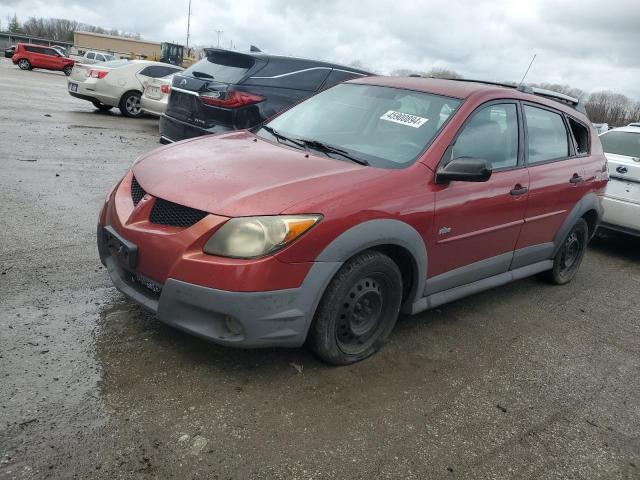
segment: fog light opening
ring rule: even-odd
[[[226,329],[232,334],[235,335],[241,335],[242,333],[242,327],[240,323],[234,318],[232,316],[226,315],[225,314],[224,321]]]

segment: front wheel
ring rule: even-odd
[[[18,67],[23,70],[30,70],[33,68],[32,67],[30,63],[27,59],[20,59],[18,62]]]
[[[553,268],[543,274],[543,278],[551,284],[562,285],[569,283],[574,278],[583,259],[589,238],[589,233],[588,226],[585,220],[580,218],[568,233],[564,240],[562,245],[553,260]]]
[[[329,363],[337,365],[347,365],[364,359],[376,352],[383,344],[395,325],[399,314],[403,291],[401,271],[392,259],[378,251],[366,251],[354,257],[344,264],[327,288],[319,305],[306,343],[319,357]]]
[[[122,114],[127,117],[136,118],[142,116],[143,112],[141,109],[141,93],[133,91],[135,92],[128,92],[122,97],[120,101],[119,108]]]

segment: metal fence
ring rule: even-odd
[[[11,32],[0,32],[0,48],[3,49],[7,48],[20,42],[23,43],[28,43],[48,46],[57,45],[68,48],[73,46],[73,42],[68,42],[36,37],[27,35],[10,33]]]

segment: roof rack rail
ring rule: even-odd
[[[473,79],[447,78],[445,80],[461,81],[475,83],[479,83],[488,85],[492,85],[515,89],[521,92],[540,96],[566,104],[572,107],[578,111],[586,115],[586,109],[583,102],[576,98],[554,91],[526,85],[520,85],[505,83]]]

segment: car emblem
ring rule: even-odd
[[[187,85],[187,81],[186,79],[182,79],[180,83],[180,86],[185,86]]]
[[[439,235],[442,235],[447,234],[451,232],[451,228],[449,227],[441,227],[438,232]]]

